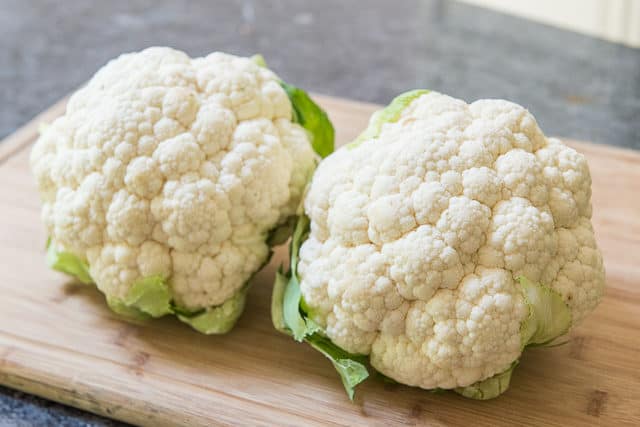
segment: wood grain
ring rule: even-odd
[[[74,284],[44,266],[44,232],[39,220],[39,201],[28,168],[28,148],[35,139],[38,122],[56,117],[64,110],[62,102],[0,144],[0,290],[0,383],[130,423],[151,425],[431,425],[640,425],[640,198],[640,155],[632,152],[576,142],[569,143],[589,158],[593,180],[594,227],[606,262],[608,287],[603,303],[574,333],[569,344],[558,348],[530,350],[523,356],[509,391],[495,401],[475,402],[450,393],[436,394],[401,386],[386,386],[374,380],[359,388],[355,403],[349,402],[331,365],[320,354],[275,332],[270,323],[269,302],[273,269],[283,258],[282,250],[254,282],[246,313],[232,332],[224,337],[204,337],[169,317],[141,326],[121,322],[106,308],[102,296],[92,287]],[[354,137],[377,106],[318,96],[338,128],[338,140],[343,143]]]

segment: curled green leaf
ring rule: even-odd
[[[334,151],[334,141],[335,133],[334,128],[326,112],[316,104],[306,92],[301,89],[281,81],[281,85],[289,97],[293,110],[293,121],[299,124],[308,131],[311,137],[312,147],[317,154],[324,158]]]
[[[306,342],[329,359],[340,376],[344,387],[350,399],[353,400],[355,392],[355,387],[365,380],[369,375],[366,365],[367,361],[365,356],[354,355],[345,351],[336,345],[324,336],[318,333],[315,333],[306,338]]]
[[[552,289],[541,284],[536,284],[521,276],[516,279],[522,287],[524,294],[530,313],[521,326],[521,340],[523,348],[527,346],[542,346],[550,344],[557,338],[567,333],[571,327],[572,319],[571,311],[560,295]]]

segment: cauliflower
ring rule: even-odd
[[[178,50],[155,47],[113,59],[68,101],[66,113],[44,129],[31,154],[31,165],[43,201],[42,216],[49,237],[47,264],[86,283],[95,283],[115,312],[136,317],[157,317],[172,313],[204,333],[222,333],[230,330],[243,309],[248,280],[268,260],[273,239],[285,235],[278,226],[289,224],[317,162],[314,150],[324,157],[333,150],[333,128],[325,113],[302,91],[283,82],[261,61],[216,52],[194,60]]]
[[[419,90],[400,95],[387,108],[373,115],[369,126],[357,140],[326,158],[316,171],[304,203],[305,216],[299,219],[291,246],[290,272],[277,274],[271,308],[275,327],[311,344],[333,361],[351,398],[354,387],[368,376],[367,361],[381,374],[401,383],[426,389],[452,389],[470,398],[492,399],[507,389],[513,369],[526,345],[547,345],[577,324],[596,307],[603,294],[605,273],[591,223],[591,180],[585,157],[555,139],[545,137],[531,114],[521,106],[502,100],[481,100],[470,104],[438,93]]]

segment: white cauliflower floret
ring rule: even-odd
[[[519,355],[521,350],[520,335],[520,320],[529,313],[510,274],[504,270],[492,270],[479,267],[477,274],[467,275],[457,286],[456,291],[442,290],[430,299],[419,299],[413,302],[406,316],[404,330],[396,334],[382,334],[375,342],[371,351],[371,363],[384,373],[393,372],[394,379],[405,384],[429,388],[452,388],[473,383],[479,379],[492,376],[497,365],[499,372],[504,371]],[[451,371],[442,368],[448,366],[456,367]]]
[[[576,324],[596,306],[604,290],[603,260],[596,246],[590,221],[590,174],[584,157],[558,140],[546,139],[530,113],[518,105],[500,100],[483,100],[469,104],[432,91],[414,98],[398,112],[398,116],[377,124],[375,115],[364,137],[327,158],[316,171],[304,205],[310,221],[310,234],[300,249],[297,270],[305,310],[334,344],[351,353],[368,355],[373,368],[399,382],[429,389],[465,387],[507,371],[520,356],[526,341],[522,327],[532,314],[529,298],[516,278],[523,276],[533,282],[541,282],[561,296]],[[369,133],[378,126],[378,134]]]
[[[427,301],[439,288],[455,288],[461,279],[464,272],[460,258],[455,249],[447,244],[441,234],[433,226],[423,225],[409,233],[403,238],[387,244],[382,247],[382,253],[386,256],[389,274],[402,297],[410,301],[418,299]]]
[[[89,83],[70,98],[65,115],[48,126],[32,150],[31,163],[43,201],[42,217],[56,251],[70,253],[87,264],[91,277],[108,297],[124,301],[133,285],[143,278],[159,277],[167,282],[174,304],[190,312],[222,304],[238,292],[268,257],[267,233],[294,213],[317,161],[308,135],[300,125],[292,122],[292,104],[276,74],[248,59],[220,53],[194,59],[181,52],[167,48],[151,48],[138,53],[122,55],[99,70]]]

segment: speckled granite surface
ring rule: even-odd
[[[416,87],[430,88],[470,100],[485,97],[507,98],[529,107],[547,133],[640,149],[640,51],[453,2],[408,0],[396,2],[377,0],[364,3],[336,0],[316,2],[287,1],[174,1],[130,0],[70,2],[61,1],[0,0],[0,137],[7,134],[87,79],[97,68],[114,55],[152,45],[171,45],[198,56],[217,49],[242,54],[263,53],[269,63],[285,80],[314,91],[369,101],[386,102],[399,92]]]
[[[47,426],[64,427],[83,427],[87,426],[98,427],[106,427],[125,426],[127,425],[107,419],[79,410],[61,405],[33,396],[5,388],[0,385],[0,427],[27,427],[34,426],[43,427]]]
[[[260,52],[284,79],[312,91],[385,104],[397,93],[416,87],[430,88],[469,100],[485,97],[505,97],[528,107],[535,114],[545,133],[640,149],[640,51],[453,2],[420,0],[349,2],[339,0],[307,2],[293,0],[271,1],[195,1],[129,0],[73,2],[60,0],[0,0],[0,137],[5,136],[83,82],[108,59],[120,53],[155,45],[171,45],[198,56],[218,49],[245,55]],[[0,426],[11,425],[111,425],[109,422],[0,387]]]

